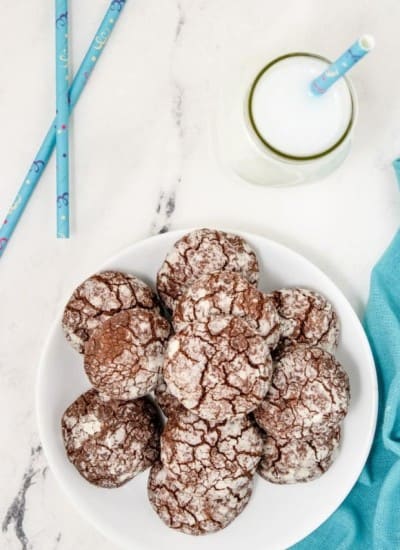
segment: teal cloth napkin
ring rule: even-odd
[[[389,247],[372,271],[369,299],[364,320],[364,325],[374,356],[378,375],[379,393],[379,405],[377,429],[373,446],[366,465],[351,493],[333,515],[313,533],[291,548],[298,550],[400,550],[400,229]],[[400,163],[398,159],[393,163],[400,185]]]

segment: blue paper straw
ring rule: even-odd
[[[22,214],[50,158],[56,142],[56,120],[54,120],[48,131],[46,136],[28,173],[22,184],[18,193],[0,230],[0,258],[6,248]],[[98,30],[80,67],[69,91],[69,96],[70,112],[74,108],[87,82],[90,75],[96,64],[113,29],[115,24],[119,17],[127,0],[113,0]]]
[[[69,238],[70,234],[69,213],[69,109],[68,95],[69,81],[68,18],[68,0],[55,0],[56,19],[55,23],[56,31],[56,186],[57,238]]]
[[[340,78],[345,74],[369,52],[374,46],[375,41],[373,37],[369,35],[363,35],[360,39],[353,44],[347,51],[334,62],[318,77],[311,82],[311,90],[314,95],[318,96],[323,94]]]

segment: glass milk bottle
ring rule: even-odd
[[[221,160],[243,180],[259,185],[282,186],[309,182],[323,177],[331,172],[343,162],[350,149],[357,113],[357,97],[348,78],[340,78],[328,92],[318,97],[313,96],[309,84],[331,65],[328,59],[311,53],[297,52],[276,57],[263,66],[251,81],[231,81],[220,102],[217,124],[218,147]]]

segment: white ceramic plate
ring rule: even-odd
[[[342,328],[338,356],[350,376],[352,398],[349,413],[344,422],[342,443],[338,457],[328,472],[319,479],[309,483],[286,486],[274,485],[256,477],[254,493],[248,506],[238,519],[221,532],[201,537],[190,537],[167,528],[153,511],[146,496],[147,471],[118,489],[101,489],[91,485],[81,477],[67,459],[61,438],[60,421],[63,412],[89,385],[84,373],[82,357],[73,350],[65,340],[61,327],[61,313],[54,322],[40,362],[37,384],[37,413],[41,441],[53,474],[84,517],[109,539],[121,547],[138,550],[186,550],[190,546],[191,550],[242,550],[247,547],[256,550],[284,549],[300,540],[320,525],[342,502],[356,481],[363,467],[371,446],[376,422],[377,402],[377,387],[375,367],[367,340],[357,316],[344,296],[325,274],[302,256],[285,247],[260,236],[241,233],[257,251],[263,269],[259,285],[264,291],[287,286],[303,286],[320,291],[332,301],[339,315]],[[107,262],[103,267],[131,272],[154,284],[156,273],[171,245],[186,232],[176,231],[136,243]]]

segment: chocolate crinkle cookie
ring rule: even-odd
[[[209,229],[198,229],[186,235],[176,242],[172,250],[168,253],[164,262],[158,273],[157,280],[157,288],[160,295],[167,308],[173,312],[177,301],[185,292],[200,276],[217,271],[223,271],[238,272],[252,284],[256,284],[259,276],[259,267],[257,258],[255,253],[244,239],[239,236],[221,231]]]
[[[161,429],[161,420],[157,409],[147,397],[132,401],[122,402],[110,400],[105,402],[99,395],[97,391],[92,389],[79,397],[62,415],[62,434],[68,458],[86,480],[95,485],[106,488],[119,487],[154,463],[159,455],[159,440]]]
[[[266,398],[254,412],[254,417],[259,426],[265,430],[267,434],[279,439],[309,439],[316,436],[325,437],[341,422],[347,413],[350,398],[349,381],[348,376],[338,361],[329,353],[319,348],[313,347],[298,346],[286,352],[275,365],[271,386]]]
[[[132,399],[143,396],[153,390],[157,384],[164,357],[165,346],[170,334],[170,325],[157,311],[136,308],[118,313],[106,321],[94,331],[85,348],[84,366],[89,379],[93,386],[104,396],[114,399]]]
[[[219,421],[234,416],[251,412],[261,403],[269,388],[272,372],[272,362],[267,342],[242,319],[230,316],[212,318],[207,323],[195,322],[190,324],[170,339],[163,368],[163,375],[169,390],[185,407],[206,420]]]
[[[203,493],[190,491],[185,484],[176,479],[171,478],[162,463],[156,463],[151,469],[148,484],[148,497],[153,508],[166,525],[187,534],[194,535],[199,535],[216,532],[226,527],[240,514],[250,499],[252,488],[252,482],[245,477],[239,480],[233,480],[225,479],[221,480],[212,487],[205,489]]]
[[[87,279],[74,291],[65,308],[62,321],[62,325],[66,338],[78,352],[83,353],[85,343],[91,335],[94,329],[98,328],[103,322],[115,314],[121,311],[137,307],[151,310],[158,309],[158,301],[156,295],[150,287],[138,278],[128,274],[114,271],[105,271],[94,275]]]
[[[337,427],[324,437],[317,437],[310,439],[297,439],[281,440],[272,436],[265,436],[263,456],[258,466],[258,474],[268,481],[279,484],[287,484],[311,481],[321,476],[331,466],[338,448],[340,439],[340,428]]]
[[[158,405],[163,413],[166,417],[170,417],[180,413],[186,410],[184,408],[175,396],[170,392],[166,383],[161,374],[156,387],[154,391],[155,399]]]
[[[280,320],[272,296],[264,294],[239,273],[235,272],[222,271],[204,275],[194,282],[179,300],[175,308],[173,318],[173,324],[175,331],[180,331],[193,321],[205,322],[214,316],[229,315],[243,318],[262,336],[266,338],[268,344],[272,349],[276,346],[280,338]]]
[[[316,346],[329,352],[333,353],[337,346],[339,337],[339,322],[338,317],[331,303],[326,300],[320,293],[301,288],[278,290],[270,294],[273,300],[280,319],[281,340],[278,347],[278,356],[287,347],[293,344],[302,344],[310,346]]]
[[[164,429],[161,440],[161,461],[170,475],[184,484],[193,491],[196,487],[211,487],[225,478],[234,479],[245,477],[251,478],[255,472],[263,451],[263,441],[261,431],[252,420],[245,416],[238,416],[219,422],[207,421],[198,417],[189,411],[183,411],[169,419]]]

